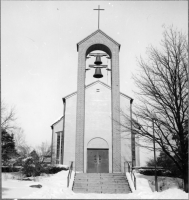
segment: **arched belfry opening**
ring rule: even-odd
[[[76,171],[83,172],[87,172],[86,165],[87,161],[86,154],[87,148],[85,144],[85,138],[87,134],[90,135],[90,133],[86,133],[87,129],[86,124],[86,118],[85,116],[86,112],[85,107],[86,103],[85,94],[85,81],[87,74],[87,70],[86,61],[88,56],[91,52],[100,51],[104,52],[108,56],[111,61],[111,70],[110,74],[111,78],[111,117],[110,115],[111,121],[109,134],[109,138],[111,138],[110,144],[109,155],[109,172],[121,172],[121,143],[119,122],[120,120],[120,115],[119,111],[120,107],[120,94],[119,71],[119,56],[120,44],[119,44],[99,29],[81,41],[77,44],[78,58],[78,65],[77,88],[77,97],[76,120],[76,140],[75,163]],[[101,135],[103,135],[102,131]]]
[[[102,51],[108,54],[111,59],[112,55],[111,57],[112,54],[111,51],[106,45],[102,44],[94,44],[92,45],[87,49],[86,54],[86,58],[87,56],[87,55],[93,51],[100,50],[98,51]]]
[[[111,86],[111,59],[112,55],[111,51],[106,45],[102,44],[93,44],[95,45],[91,45],[86,51],[86,78],[85,83],[86,85],[91,83],[92,82],[97,80],[98,79]],[[95,63],[97,62],[102,63],[98,66],[95,66]],[[94,68],[90,66],[92,66],[93,64]],[[99,57],[96,55],[100,55]],[[91,56],[92,55],[94,56]]]

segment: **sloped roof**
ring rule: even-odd
[[[85,85],[85,89],[87,89],[92,86],[98,83],[99,83],[104,86],[111,90],[111,87],[105,83],[100,81],[101,80],[97,80],[97,81],[91,83],[86,86]],[[77,94],[77,90],[76,92],[74,92],[64,97],[63,98],[67,99],[71,97],[72,96]],[[120,96],[121,95],[131,100],[134,99],[129,96],[125,94],[120,92]]]
[[[53,125],[54,125],[60,121],[61,121],[61,120],[63,117],[63,115],[60,117],[55,121],[54,122],[51,126],[51,129]]]
[[[99,32],[100,33],[110,40],[114,43],[119,46],[119,50],[121,45],[118,43],[113,39],[102,31],[102,30],[99,29],[97,30],[85,38],[79,42],[77,44],[77,52],[79,48],[80,43],[81,44],[93,36]]]
[[[100,81],[101,80],[97,80],[97,81],[91,83],[86,86],[85,85],[85,89],[87,89],[92,86],[99,83],[107,88],[111,90],[111,87],[105,83]],[[77,94],[77,90],[76,92],[74,92],[62,98],[63,100],[63,98],[67,99]],[[131,100],[132,100],[134,99],[129,96],[125,94],[120,92],[120,95],[127,98]],[[62,115],[61,117],[57,118],[59,119],[55,121],[51,126],[51,127],[60,121],[63,117]]]

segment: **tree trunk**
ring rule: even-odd
[[[184,172],[183,175],[184,187],[184,191],[188,193],[188,165],[187,165],[183,168],[186,168],[182,171]]]
[[[188,177],[185,177],[184,180],[184,191],[188,193]]]

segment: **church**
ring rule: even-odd
[[[132,117],[132,107],[133,99],[125,94],[120,92],[119,63],[119,53],[121,45],[101,30],[99,29],[94,32],[79,42],[77,44],[78,58],[77,91],[74,92],[62,98],[63,104],[63,115],[51,125],[52,131],[52,143],[51,164],[58,164],[69,165],[73,160],[74,171],[84,173],[120,173],[125,171],[125,161],[135,162],[135,165],[140,165],[139,147],[134,145],[135,144],[132,133],[132,123],[130,131],[123,131],[121,125],[124,121],[121,111]],[[93,77],[98,80],[86,85],[86,77],[90,75],[86,72],[90,69],[96,72]],[[103,76],[100,70],[107,70],[110,74],[110,85],[100,80]],[[110,65],[104,65],[102,61],[107,59],[110,61]],[[87,64],[93,56],[96,59],[94,63]]]

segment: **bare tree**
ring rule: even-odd
[[[24,158],[28,156],[29,156],[30,153],[32,149],[27,143],[25,139],[25,137],[24,132],[22,128],[16,128],[18,129],[14,131],[14,135],[15,145],[17,151],[22,158]]]
[[[144,147],[152,149],[151,145],[153,140],[153,131],[152,120],[154,123],[155,139],[157,150],[162,149],[170,159],[172,159],[182,174],[184,182],[184,190],[188,193],[188,129],[187,131],[188,123],[188,45],[186,37],[183,33],[170,27],[170,28],[164,30],[163,39],[161,42],[161,51],[151,45],[147,50],[148,61],[141,58],[138,61],[140,69],[140,73],[134,76],[134,79],[139,89],[137,93],[139,104],[134,108],[132,124],[132,131],[143,141]],[[130,116],[124,115],[127,120],[120,125],[126,129],[130,129],[130,122],[131,124]]]
[[[3,130],[9,133],[13,131],[15,128],[16,130],[15,121],[16,120],[15,113],[15,109],[13,107],[10,109],[8,109],[8,106],[3,102],[1,102],[1,130]]]
[[[50,154],[51,156],[51,146],[47,143],[49,142],[42,142],[41,145],[39,145],[36,149],[38,155],[41,163],[43,163],[45,159],[45,157],[49,156]]]
[[[30,153],[32,148],[26,143],[23,129],[16,125],[15,109],[13,107],[9,109],[8,110],[8,106],[3,102],[1,102],[1,134],[3,138],[3,133],[5,133],[5,132],[12,137],[13,137],[14,146],[17,153],[17,157],[13,160],[15,160],[13,164],[19,163],[20,162],[21,164],[21,159],[28,157]],[[13,146],[12,149],[13,150],[14,150]],[[6,149],[5,149],[6,151],[8,150]]]
[[[15,144],[17,147],[22,146],[26,143],[25,141],[25,137],[24,132],[22,128],[18,128],[16,132],[15,131],[14,136]]]
[[[32,149],[29,145],[25,144],[21,146],[18,147],[20,148],[17,148],[17,151],[21,158],[25,158],[28,157]]]

